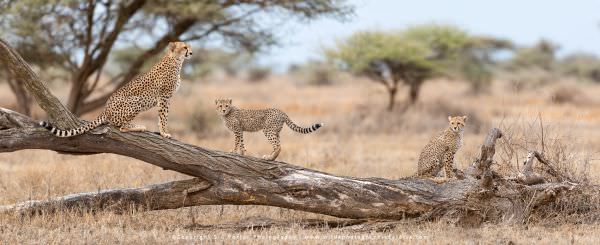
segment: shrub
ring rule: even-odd
[[[580,102],[584,99],[584,95],[583,94],[577,87],[565,85],[561,85],[561,86],[556,87],[553,91],[550,97],[550,101],[554,103],[560,104],[569,103],[576,103]]]
[[[546,125],[539,117],[536,121],[530,122],[525,122],[518,119],[507,123],[505,122],[501,123],[500,128],[504,133],[497,146],[496,155],[498,162],[497,168],[502,169],[512,169],[511,173],[500,173],[506,176],[513,175],[522,168],[523,161],[529,151],[535,150],[542,153],[561,177],[582,183],[588,182],[589,178],[589,173],[590,155],[582,149],[578,148],[577,139],[565,132],[559,130],[553,125]],[[549,168],[545,165],[538,162],[533,165],[537,173],[544,173],[548,180],[554,181],[558,181],[555,176],[549,175]]]
[[[261,67],[252,67],[247,70],[247,77],[248,81],[253,82],[259,82],[264,80],[270,75],[271,71],[269,68]]]
[[[311,66],[309,71],[308,72],[308,76],[307,80],[308,84],[313,85],[321,86],[324,85],[331,85],[333,82],[334,77],[335,73],[333,69],[326,65],[316,65],[312,67]]]
[[[288,73],[294,76],[299,78],[300,81],[298,83],[318,86],[329,85],[333,84],[336,73],[336,71],[329,63],[318,61],[310,61],[303,65],[293,65],[288,68]]]
[[[506,68],[513,71],[515,70],[531,68],[539,68],[548,71],[552,70],[556,67],[555,53],[558,48],[558,46],[546,40],[541,40],[535,45],[530,47],[526,47],[518,49],[515,53],[513,57],[506,63]]]
[[[360,105],[346,120],[350,123],[345,122],[338,129],[344,132],[348,131],[358,133],[382,133],[413,132],[433,135],[434,133],[447,127],[448,125],[447,116],[465,115],[468,116],[467,125],[465,129],[468,133],[480,133],[485,127],[486,123],[474,108],[461,106],[444,99],[440,99],[430,103],[424,103],[413,107],[395,108],[391,111],[374,110],[371,105]]]
[[[582,79],[590,80],[596,82],[600,82],[600,59],[593,55],[583,53],[579,54],[575,54],[568,56],[561,60],[560,70],[562,74]]]
[[[220,119],[215,111],[199,106],[198,107],[189,114],[188,113],[187,122],[188,128],[199,135],[201,137],[205,137],[210,135],[214,130],[215,126],[219,124]]]

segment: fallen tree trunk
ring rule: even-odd
[[[341,177],[277,161],[267,161],[257,158],[216,151],[164,138],[152,133],[123,133],[109,126],[104,126],[82,135],[69,138],[57,138],[36,124],[31,118],[6,109],[0,109],[0,152],[10,152],[27,149],[46,149],[68,154],[85,154],[112,153],[132,157],[160,167],[189,175],[196,178],[138,188],[113,190],[76,194],[44,201],[34,201],[0,207],[0,211],[32,214],[54,212],[65,209],[88,210],[96,211],[107,210],[123,211],[133,207],[148,210],[173,209],[187,206],[227,204],[238,205],[267,205],[324,214],[342,218],[365,219],[400,219],[408,217],[418,217],[425,219],[448,217],[466,224],[505,219],[521,221],[532,209],[550,202],[562,192],[573,189],[576,185],[568,182],[526,186],[499,178],[489,170],[493,157],[496,140],[503,134],[497,129],[492,129],[482,147],[481,157],[473,164],[479,171],[473,174],[474,178],[437,183],[431,180],[410,177],[397,180],[370,178]],[[3,40],[0,44],[0,56],[17,79],[26,83],[27,87],[56,125],[70,126],[81,122],[68,112],[46,88],[18,55]]]

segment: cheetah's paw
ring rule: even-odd
[[[276,159],[271,155],[264,155],[263,154],[262,159],[270,161],[272,161]]]

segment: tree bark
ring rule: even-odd
[[[137,76],[140,72],[140,70],[145,63],[153,57],[159,54],[167,46],[169,42],[177,40],[181,35],[187,31],[196,23],[197,19],[184,19],[174,25],[173,30],[165,35],[155,43],[153,47],[147,50],[137,58],[118,82],[116,87],[110,92],[102,95],[95,99],[88,102],[80,101],[80,105],[78,110],[78,114],[84,114],[103,106],[111,95],[115,91]]]
[[[85,90],[89,77],[93,75],[96,72],[101,72],[100,69],[106,62],[111,51],[122,30],[132,17],[143,7],[146,2],[145,0],[135,0],[125,5],[123,5],[118,14],[112,30],[102,42],[100,48],[100,52],[96,57],[92,57],[88,54],[85,56],[81,66],[74,75],[73,73],[72,84],[67,104],[71,112],[78,114],[85,98],[86,91]]]
[[[26,90],[23,83],[13,78],[9,71],[7,76],[7,81],[11,90],[15,96],[15,97],[17,101],[17,110],[22,113],[28,116],[31,116],[31,108],[33,101],[33,100]]]
[[[506,180],[490,173],[489,166],[493,158],[495,142],[502,135],[499,129],[493,129],[485,141],[479,162],[473,163],[484,170],[469,178],[438,183],[428,179],[408,177],[397,180],[377,178],[359,178],[338,176],[285,163],[211,150],[162,137],[154,133],[123,133],[109,126],[104,126],[82,135],[68,138],[56,137],[37,125],[33,119],[13,111],[0,108],[0,152],[10,152],[27,149],[46,149],[68,154],[85,154],[112,153],[132,157],[160,167],[189,175],[196,178],[139,188],[111,190],[77,194],[41,201],[33,201],[0,207],[0,211],[26,214],[53,213],[61,210],[94,211],[111,210],[119,212],[132,208],[148,210],[172,209],[186,206],[228,204],[237,205],[265,205],[305,211],[343,218],[362,219],[401,219],[409,217],[418,217],[425,219],[450,218],[461,224],[476,225],[486,221],[496,222],[508,220],[522,222],[533,209],[551,202],[562,193],[579,187],[571,182],[551,183],[529,186]],[[39,103],[57,123],[61,120],[78,122],[48,91],[23,60],[4,42],[0,39],[0,57],[25,83]]]
[[[413,105],[417,102],[422,82],[421,82],[414,81],[409,83],[409,105]]]
[[[389,96],[388,107],[387,106],[388,111],[392,111],[394,107],[395,103],[395,100],[397,92],[397,84],[395,81],[394,84],[392,87],[388,87],[388,92]]]

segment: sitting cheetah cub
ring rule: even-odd
[[[464,128],[467,118],[466,116],[458,116],[454,117],[448,116],[449,127],[432,138],[429,142],[423,149],[419,157],[418,164],[417,176],[426,177],[436,177],[443,166],[445,169],[445,175],[446,179],[458,176],[458,177],[462,177],[461,171],[455,168],[454,163],[454,158],[455,154],[461,146],[463,141],[463,134]]]
[[[243,141],[243,131],[254,132],[262,130],[270,143],[273,145],[273,153],[262,157],[267,160],[275,160],[280,152],[281,148],[280,143],[280,133],[285,122],[293,131],[305,134],[313,132],[324,125],[320,123],[315,124],[307,128],[303,128],[293,123],[285,113],[277,109],[272,108],[255,110],[241,109],[234,107],[231,99],[217,99],[215,102],[217,111],[222,117],[227,128],[233,132],[235,136],[235,148],[230,152],[238,152],[242,155],[246,154]]]

